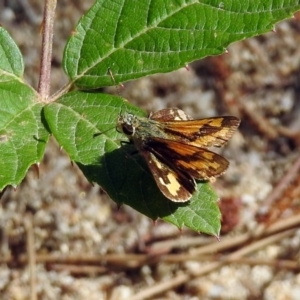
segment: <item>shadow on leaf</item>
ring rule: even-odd
[[[132,145],[125,145],[120,148],[114,150],[106,154],[99,159],[99,164],[95,165],[84,165],[77,163],[79,167],[87,178],[92,182],[97,182],[118,205],[125,204],[130,206],[154,220],[158,218],[162,218],[174,213],[180,207],[187,206],[190,202],[180,203],[176,203],[169,200],[161,193],[157,186],[151,173],[142,157],[138,154],[132,155],[130,149],[132,150]]]

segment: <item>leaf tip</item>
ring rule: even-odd
[[[153,221],[153,226],[156,226],[157,224],[157,219],[153,220],[155,219],[151,220]]]

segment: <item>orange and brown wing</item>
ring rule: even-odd
[[[164,132],[170,136],[170,139],[184,142],[195,146],[202,147],[221,146],[227,142],[231,137],[236,130],[240,123],[239,119],[233,116],[225,116],[223,117],[217,117],[197,120],[181,121],[170,121],[164,122],[158,121],[158,125]]]
[[[200,180],[204,180],[221,175],[228,168],[229,162],[223,157],[211,151],[188,144],[181,143],[176,141],[167,140],[159,138],[151,138],[144,144],[144,149],[149,151],[155,156],[158,161],[162,162],[172,170],[179,173],[186,174],[191,177]]]
[[[171,200],[175,202],[184,202],[189,200],[196,189],[196,185],[194,179],[190,175],[175,168],[170,167],[169,164],[166,164],[165,161],[157,157],[154,153],[147,151],[140,151],[146,160],[149,167],[152,173],[157,185],[164,196]]]

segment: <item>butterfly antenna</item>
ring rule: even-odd
[[[109,131],[115,129],[115,127],[111,127],[113,128],[109,128],[103,131],[95,133],[93,136],[94,138],[103,134],[104,134]]]

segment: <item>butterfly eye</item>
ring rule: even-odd
[[[127,113],[123,115],[119,115],[118,122],[118,126],[121,131],[125,134],[129,136],[130,136],[134,135],[135,129],[134,125],[132,124],[134,121],[133,115],[131,114],[127,114]]]
[[[130,136],[134,135],[135,129],[131,124],[123,123],[122,125],[122,129],[123,133],[129,136]]]

